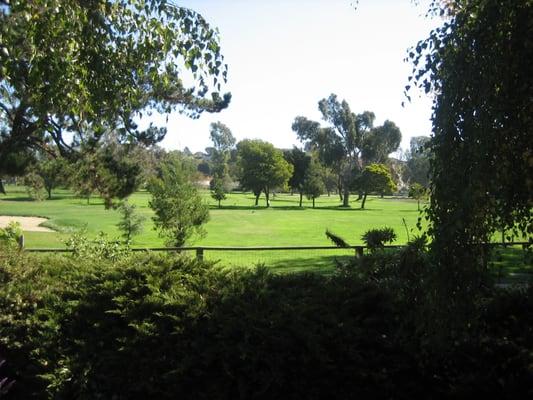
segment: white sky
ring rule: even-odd
[[[166,149],[182,149],[187,145],[193,152],[202,151],[209,145],[209,124],[219,120],[230,128],[237,139],[258,138],[269,141],[279,148],[289,148],[299,143],[290,126],[295,117],[300,115],[320,121],[317,102],[333,92],[341,99],[346,99],[355,113],[367,110],[375,112],[378,125],[386,119],[394,121],[402,131],[402,148],[408,148],[410,136],[430,135],[431,100],[422,94],[412,93],[412,103],[407,102],[402,93],[412,66],[404,61],[408,48],[424,38],[441,21],[425,18],[425,2],[418,6],[413,5],[411,0],[361,0],[355,11],[350,0],[181,0],[179,4],[200,12],[213,27],[219,27],[222,51],[229,66],[228,82],[223,91],[230,91],[233,97],[229,108],[217,114],[204,113],[200,119],[192,120],[176,113],[171,114],[167,123],[168,133],[162,144]],[[155,123],[165,124],[164,118],[151,117]]]

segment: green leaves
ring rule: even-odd
[[[124,1],[98,0],[89,3],[58,0],[19,0],[3,6],[0,28],[0,122],[5,132],[0,139],[0,155],[5,156],[14,148],[44,148],[51,141],[64,153],[71,150],[64,141],[65,132],[74,133],[84,140],[97,138],[94,132],[128,128],[128,140],[135,136],[132,121],[144,110],[167,112],[177,108],[195,117],[204,111],[215,112],[228,106],[230,94],[220,95],[220,83],[225,81],[226,66],[224,67],[217,34],[203,18],[194,11],[163,0],[137,0]],[[191,87],[184,87],[182,76],[187,68],[195,75]]]

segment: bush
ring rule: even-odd
[[[128,254],[114,261],[105,258],[18,256],[14,254],[0,263],[0,357],[9,360],[4,376],[17,381],[8,394],[13,399],[45,398],[188,399],[346,399],[351,398],[374,399],[446,398],[468,394],[477,389],[504,398],[524,398],[532,388],[529,367],[533,360],[527,350],[531,344],[532,294],[494,294],[480,309],[479,329],[464,337],[451,347],[439,347],[410,321],[408,302],[395,294],[394,285],[382,285],[383,281],[362,278],[354,273],[327,277],[311,274],[274,275],[264,268],[246,270],[224,269],[176,255]],[[412,256],[397,252],[389,254],[388,264],[400,263]],[[364,258],[378,264],[376,254]]]
[[[11,222],[4,228],[0,228],[0,248],[4,246],[13,247],[18,246],[20,240],[23,234],[23,232],[20,223],[16,222]]]
[[[388,227],[385,227],[380,229],[371,229],[366,232],[362,235],[362,239],[366,245],[371,251],[380,248],[384,247],[385,243],[392,243],[397,238],[396,234],[392,228]]]

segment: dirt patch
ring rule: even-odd
[[[7,216],[0,216],[0,228],[6,227],[10,222],[14,221],[20,223],[23,231],[48,232],[55,232],[48,228],[40,226],[39,225],[48,220],[46,218],[36,217]]]

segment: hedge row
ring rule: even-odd
[[[0,356],[8,361],[0,372],[15,383],[5,398],[110,399],[175,399],[392,399],[468,397],[474,394],[498,395],[505,399],[532,394],[532,334],[533,302],[531,293],[504,293],[487,300],[480,312],[482,323],[479,329],[445,349],[432,345],[430,338],[417,330],[406,304],[392,291],[356,274],[344,273],[329,277],[310,274],[274,275],[264,268],[229,270],[177,256],[133,255],[114,261],[60,257],[32,257],[13,254],[0,258]]]

